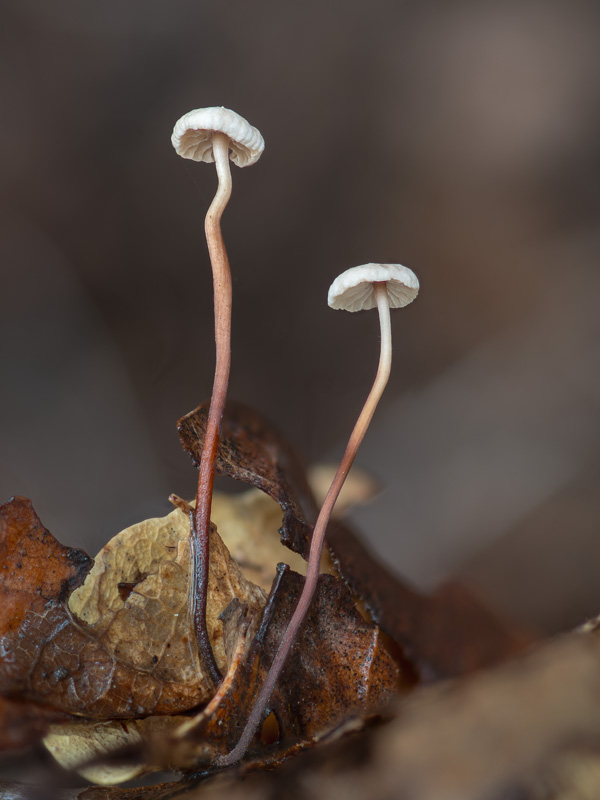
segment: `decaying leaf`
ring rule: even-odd
[[[305,752],[272,770],[255,771],[252,763],[243,770],[245,780],[239,780],[239,771],[228,772],[207,785],[194,785],[194,780],[139,789],[89,788],[59,796],[61,800],[188,800],[256,800],[293,796],[295,800],[328,800],[340,797],[350,800],[441,800],[596,800],[600,795],[600,638],[597,633],[566,635],[535,647],[529,654],[503,665],[419,691],[388,709],[386,724],[373,725]],[[0,786],[2,800],[31,800],[15,784]]]
[[[236,776],[184,793],[181,800],[256,800],[288,796],[291,786],[294,800],[366,800],[552,800],[597,800],[600,795],[600,643],[596,635],[570,635],[545,643],[512,662],[418,691],[391,709],[387,724],[369,727],[349,738],[341,738],[288,761],[275,770],[257,772],[240,781]]]
[[[506,624],[459,585],[442,586],[433,596],[423,595],[385,568],[352,531],[338,520],[331,520],[327,530],[326,543],[337,572],[357,598],[361,600],[373,619],[398,645],[412,662],[416,673],[424,681],[459,675],[496,663],[521,653],[534,640],[531,635]],[[255,412],[237,403],[226,408],[216,466],[217,472],[258,487],[279,503],[284,513],[281,538],[283,544],[304,556],[308,550],[316,507],[301,464],[290,446]],[[177,426],[183,447],[197,463],[202,446],[207,406],[201,406],[181,419]]]
[[[44,527],[34,511],[30,501],[21,497],[16,497],[0,507],[0,652],[2,656],[2,670],[9,673],[16,671],[10,668],[19,655],[10,645],[17,632],[36,614],[43,614],[49,606],[62,603],[76,587],[82,584],[93,562],[85,553],[62,546]]]
[[[287,663],[270,703],[270,710],[274,716],[268,744],[260,731],[247,756],[271,764],[278,762],[286,755],[316,742],[343,721],[354,718],[362,720],[386,707],[397,694],[402,681],[398,666],[383,645],[379,630],[360,615],[342,582],[332,575],[322,575],[315,602],[297,643]],[[89,727],[93,741],[77,749],[82,756],[86,749],[95,756],[107,755],[107,764],[94,765],[94,773],[81,771],[79,761],[63,758],[68,741],[62,738],[60,751],[55,753],[65,766],[70,765],[98,782],[109,780],[116,783],[121,775],[128,777],[150,770],[173,769],[190,772],[210,768],[217,757],[230,751],[237,741],[255,697],[264,680],[284,627],[292,614],[302,587],[302,577],[281,565],[256,634],[256,620],[251,620],[241,603],[234,601],[223,615],[224,641],[229,667],[214,697],[195,718],[169,718],[166,724],[156,717],[143,721],[126,734],[113,723],[106,729],[97,723]],[[117,740],[123,745],[140,744],[140,758],[113,767],[110,761],[111,748]],[[73,736],[73,730],[85,741],[86,724],[66,727],[66,736]],[[61,733],[58,726],[52,733]]]
[[[224,530],[226,545],[212,526],[207,621],[216,659],[225,677],[215,692],[197,653],[193,623],[192,555],[185,503],[163,519],[146,520],[122,532],[104,547],[93,566],[86,555],[61,547],[41,525],[28,501],[18,499],[0,508],[0,555],[5,573],[0,587],[10,611],[0,615],[0,644],[8,657],[0,660],[0,694],[73,715],[51,729],[45,743],[61,763],[99,782],[114,782],[148,771],[168,768],[190,773],[214,770],[215,760],[235,747],[303,587],[303,576],[276,562],[284,559],[301,567],[309,548],[316,505],[301,467],[290,448],[252,411],[233,405],[224,419],[216,469],[256,488],[234,498],[214,497],[213,517]],[[272,765],[342,729],[389,708],[394,697],[413,688],[416,676],[423,679],[460,674],[519,652],[527,641],[504,627],[455,588],[427,599],[384,570],[346,527],[334,521],[326,532],[336,574],[321,575],[316,596],[269,704],[269,718],[244,757],[247,765]],[[179,423],[183,445],[197,461],[201,448],[206,409],[200,408]],[[127,790],[107,790],[103,796],[127,797]],[[170,797],[171,787],[166,787],[160,797]],[[264,595],[276,571],[268,599]],[[282,551],[280,542],[294,552]]]
[[[332,575],[322,575],[313,605],[269,703],[269,709],[274,715],[274,741],[268,745],[258,735],[247,757],[257,756],[271,763],[281,759],[285,753],[314,742],[342,721],[354,717],[363,718],[384,708],[398,692],[400,682],[398,666],[383,646],[379,630],[360,615],[342,582]],[[273,586],[258,633],[249,644],[246,655],[213,709],[185,725],[180,733],[196,742],[201,742],[194,755],[197,766],[210,765],[217,756],[229,752],[237,742],[255,695],[261,687],[285,627],[295,608],[302,586],[302,577],[282,565]],[[227,621],[234,632],[240,626],[236,616]]]
[[[199,762],[199,755],[212,747],[194,737],[188,742],[185,733],[198,728],[198,717],[211,715],[227,692],[247,653],[247,646],[256,632],[260,619],[249,617],[247,606],[235,599],[222,614],[224,630],[223,643],[227,660],[227,671],[215,694],[200,714],[194,717],[178,716],[153,716],[135,720],[116,720],[110,721],[74,720],[65,725],[51,726],[43,742],[61,766],[79,773],[82,777],[101,785],[114,785],[157,770],[195,771]]]
[[[61,547],[42,526],[28,501],[17,499],[0,508],[4,566],[15,565],[2,585],[5,601],[0,638],[3,655],[0,665],[0,693],[46,704],[56,710],[82,716],[109,719],[176,713],[206,702],[214,692],[194,649],[190,615],[191,571],[188,518],[178,508],[163,520],[150,520],[122,532],[105,547],[80,589],[69,597],[71,587],[81,583],[92,562],[85,555]],[[225,664],[218,616],[237,595],[257,614],[265,603],[263,593],[243,578],[214,529],[211,535],[211,627],[221,663]]]

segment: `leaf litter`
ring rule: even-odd
[[[212,772],[217,757],[228,752],[237,741],[303,586],[304,557],[309,547],[316,507],[306,475],[290,447],[254,412],[240,405],[230,405],[224,417],[216,470],[257,487],[232,498],[215,496],[213,520],[225,532],[225,544],[214,524],[211,528],[208,625],[215,656],[224,678],[216,693],[194,647],[192,565],[189,516],[181,503],[167,517],[137,523],[114,537],[92,562],[83,552],[63,547],[42,525],[28,500],[17,498],[0,507],[0,552],[2,568],[0,627],[0,694],[30,709],[43,708],[28,742],[46,732],[46,745],[62,765],[99,784],[113,784],[150,771],[169,769],[188,774]],[[416,678],[450,671],[432,648],[433,660],[415,632],[433,604],[386,572],[362,547],[352,532],[337,520],[327,531],[331,556],[320,579],[317,595],[269,704],[267,720],[244,759],[254,767],[272,765],[349,725],[359,725],[388,708],[394,697],[412,690]],[[178,423],[183,447],[195,459],[200,452],[207,408],[201,406]],[[490,660],[508,657],[518,646],[501,627],[490,635],[496,645]],[[459,614],[442,637],[449,643],[460,619]],[[491,622],[482,611],[479,624],[487,630]],[[299,571],[277,562],[287,552],[286,560]],[[382,591],[368,587],[373,578]]]

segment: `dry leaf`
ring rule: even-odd
[[[75,764],[97,780],[115,780],[150,769],[212,770],[215,758],[229,751],[236,744],[301,591],[303,578],[280,564],[266,605],[262,590],[244,578],[216,531],[212,528],[208,622],[216,657],[226,677],[215,694],[196,653],[192,618],[193,596],[188,514],[178,508],[164,519],[147,521],[122,532],[101,551],[92,570],[86,555],[61,547],[40,524],[28,501],[19,500],[0,508],[0,552],[5,573],[1,588],[10,612],[0,616],[0,643],[9,657],[0,661],[0,692],[94,719],[53,729],[47,741],[64,763]],[[458,589],[445,589],[432,598],[423,597],[383,570],[347,528],[332,522],[326,536],[339,576],[322,575],[314,602],[270,701],[272,725],[268,737],[256,737],[245,759],[254,766],[274,764],[355,719],[360,723],[389,704],[400,688],[406,692],[414,686],[415,672],[423,679],[461,673],[520,651],[525,640],[496,621]],[[316,506],[294,452],[254,413],[236,405],[224,420],[217,470],[253,485],[280,505],[254,491],[227,501],[216,496],[214,508],[238,557],[264,588],[281,550],[274,530],[280,521],[280,541],[297,553],[307,554]],[[179,424],[184,447],[197,458],[202,446],[204,410],[199,408]],[[375,619],[400,647],[391,656]],[[181,720],[174,715],[207,704],[195,717]],[[123,746],[134,752],[134,760],[118,761]],[[357,609],[357,602],[370,612],[366,620]],[[96,796],[127,797],[126,789],[117,794]]]
[[[70,596],[69,608],[75,617],[86,623],[86,629],[120,661],[165,682],[178,685],[186,699],[178,710],[184,710],[207,701],[215,691],[198,654],[194,629],[192,557],[189,518],[177,507],[167,517],[150,519],[134,525],[118,534],[101,550],[84,584]],[[207,627],[218,666],[223,672],[227,666],[219,617],[234,597],[249,606],[251,615],[259,615],[265,603],[265,594],[243,577],[213,525],[210,537],[210,565],[207,610]]]
[[[246,577],[267,592],[269,591],[279,562],[285,562],[295,571],[301,574],[306,574],[306,562],[302,557],[282,545],[277,534],[278,529],[282,523],[282,512],[280,506],[270,497],[258,489],[252,489],[237,495],[226,494],[215,492],[213,498],[211,516],[232,556]],[[329,571],[331,567],[329,554],[324,550],[321,565],[321,571]]]
[[[351,737],[342,738],[286,762],[279,769],[246,775],[243,781],[237,776],[182,793],[182,800],[257,800],[287,796],[291,791],[295,800],[366,800],[552,800],[597,800],[600,795],[600,645],[597,635],[572,635],[557,638],[533,649],[527,656],[455,681],[450,681],[418,691],[390,711],[391,718],[383,725],[373,726]]]
[[[213,760],[206,755],[213,753],[213,743],[199,741],[197,736],[187,737],[188,732],[199,729],[198,721],[203,717],[210,717],[228,691],[247,653],[249,643],[256,632],[260,619],[248,613],[248,607],[235,598],[221,615],[224,631],[222,641],[227,661],[227,671],[216,692],[200,714],[195,717],[175,716],[155,716],[137,720],[102,722],[80,721],[64,726],[53,726],[44,743],[61,765],[78,773],[87,779],[103,784],[116,784],[146,773],[165,770],[196,771],[200,763]]]
[[[15,497],[0,507],[0,652],[2,656],[2,670],[10,674],[12,661],[18,656],[9,645],[18,631],[37,613],[44,613],[48,606],[62,603],[76,587],[83,582],[93,562],[84,552],[63,547],[44,527],[34,511],[30,501],[21,497]]]
[[[308,554],[313,521],[316,517],[316,505],[303,468],[291,448],[269,424],[257,413],[241,404],[228,403],[222,420],[216,465],[216,474],[227,475],[260,489],[281,505],[284,520],[279,531],[282,543],[295,552],[306,558]],[[197,467],[200,462],[205,432],[208,404],[204,404],[180,419],[177,425],[182,445]]]
[[[394,641],[412,663],[416,674],[426,681],[457,675],[497,663],[521,652],[534,641],[532,635],[508,625],[457,584],[442,587],[432,596],[423,595],[381,565],[352,531],[338,520],[332,520],[327,528],[326,543],[337,572],[375,621]],[[316,504],[304,475],[302,466],[289,445],[257,413],[238,404],[232,404],[226,407],[217,461],[217,472],[258,487],[279,503],[284,513],[281,542],[296,552],[306,555],[312,533],[310,522],[315,518]],[[202,449],[207,406],[201,406],[178,422],[181,443],[196,462]]]
[[[126,735],[113,722],[105,730],[99,724],[72,726],[64,729],[69,738],[75,732],[84,743],[78,747],[78,755],[105,756],[105,762],[93,764],[93,772],[81,770],[79,758],[71,761],[66,738],[57,754],[64,766],[71,766],[87,777],[116,782],[146,771],[172,769],[190,772],[211,769],[216,757],[232,750],[245,723],[254,699],[264,680],[284,627],[292,614],[302,587],[302,577],[281,565],[257,633],[257,620],[249,618],[246,608],[238,601],[233,601],[223,615],[224,641],[229,667],[214,697],[197,716],[189,718],[169,718],[166,724],[156,717],[141,721]],[[342,582],[333,576],[323,575],[320,579],[316,599],[302,632],[285,667],[269,705],[275,717],[271,734],[273,740],[267,743],[260,733],[245,758],[264,765],[278,763],[287,755],[319,741],[343,721],[353,718],[361,721],[385,708],[397,694],[402,677],[396,663],[384,647],[379,630],[360,615]],[[140,744],[137,756],[123,764],[119,752],[113,753],[117,760],[113,766],[110,747],[118,741],[122,745]],[[85,742],[88,730],[93,741]]]
[[[343,583],[332,575],[322,575],[310,612],[284,668],[269,704],[276,719],[274,741],[267,745],[258,735],[245,758],[259,758],[262,763],[273,763],[301,747],[313,743],[342,721],[352,717],[364,718],[383,709],[398,692],[400,679],[398,666],[382,644],[379,629],[361,616]],[[217,756],[229,752],[237,742],[256,694],[261,687],[285,627],[295,608],[302,586],[303,578],[281,565],[270,595],[258,633],[249,644],[246,655],[211,709],[183,727],[181,732],[192,742],[201,742],[195,753],[197,768],[210,765]],[[226,628],[234,631],[239,628],[239,618],[234,615],[226,623]]]
[[[92,723],[81,720],[74,720],[69,723],[51,726],[44,740],[44,745],[63,768],[78,772],[85,780],[102,785],[113,785],[127,781],[140,776],[149,771],[149,766],[142,761],[134,759],[119,764],[102,762],[102,757],[119,750],[134,748],[140,749],[145,742],[152,738],[166,738],[183,722],[181,717],[160,716],[133,720],[108,721]]]
[[[188,518],[178,508],[163,520],[153,520],[134,526],[116,537],[106,547],[73,599],[73,609],[68,604],[71,587],[80,584],[91,563],[86,555],[61,547],[41,524],[28,501],[18,499],[0,507],[0,544],[4,573],[1,590],[3,594],[0,635],[3,656],[0,665],[0,693],[45,704],[54,709],[82,716],[109,719],[176,713],[206,702],[214,692],[196,656],[190,624],[191,573]],[[225,664],[218,617],[237,591],[257,614],[264,604],[264,594],[241,576],[215,531],[211,536],[211,619],[217,653]]]

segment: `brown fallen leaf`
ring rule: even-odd
[[[236,773],[204,786],[189,789],[181,794],[182,800],[259,800],[293,795],[294,800],[366,800],[554,800],[597,800],[600,795],[600,643],[597,636],[569,635],[547,642],[520,659],[466,677],[422,689],[392,708],[387,722],[315,748],[281,765],[278,769],[251,773],[252,764],[243,771],[244,781]]]
[[[326,541],[335,569],[377,624],[385,631],[412,662],[416,674],[425,681],[454,676],[494,664],[523,652],[534,640],[532,634],[505,623],[458,583],[442,587],[431,596],[423,595],[383,566],[352,531],[337,519],[328,525]],[[290,445],[262,419],[258,413],[239,404],[231,404],[226,407],[216,465],[217,472],[258,487],[279,503],[284,513],[280,542],[296,552],[307,555],[312,531],[311,523],[316,517],[316,506],[302,466]],[[196,463],[203,441],[206,407],[202,405],[178,422],[181,444]]]
[[[0,507],[0,638],[3,669],[10,672],[11,661],[16,655],[8,645],[9,638],[14,636],[32,615],[45,612],[49,604],[60,604],[83,582],[93,563],[85,553],[61,545],[44,527],[35,513],[30,501],[21,497],[15,497]]]
[[[239,781],[239,770],[207,785],[170,788],[182,800],[256,800],[287,795],[292,787],[295,800],[326,800],[335,796],[351,800],[441,800],[513,800],[596,800],[600,795],[600,636],[596,633],[565,635],[535,647],[529,654],[497,667],[420,690],[388,710],[388,719],[384,725],[372,726],[306,752],[272,770],[256,772],[252,761],[241,769],[245,779]],[[115,800],[119,795],[97,795],[96,800]],[[152,800],[142,793],[135,800]],[[123,794],[118,800],[134,799]]]
[[[0,782],[0,799],[5,800],[176,800],[182,800],[188,791],[198,784],[196,780],[182,779],[181,781],[164,783],[138,788],[130,788],[91,786],[84,789],[65,789],[46,787],[41,791],[33,787],[13,782]]]
[[[302,577],[281,564],[257,633],[257,620],[249,618],[246,607],[234,600],[223,615],[224,641],[229,667],[217,692],[205,708],[193,718],[148,718],[128,726],[126,733],[115,724],[83,723],[52,728],[52,739],[45,742],[63,766],[70,766],[96,782],[111,783],[150,771],[169,769],[186,772],[211,771],[217,757],[226,753],[235,745],[255,695],[261,686],[278,644],[284,626],[293,612],[302,587]],[[320,580],[316,601],[270,702],[271,722],[256,739],[245,758],[268,766],[277,763],[290,754],[314,744],[343,722],[354,719],[359,723],[384,709],[397,694],[404,677],[383,643],[379,629],[359,614],[344,584],[335,576],[323,575]],[[75,757],[70,747],[73,737],[77,737],[77,756],[106,756],[106,760],[81,769],[84,759]],[[123,764],[118,753],[110,753],[117,746],[139,746],[137,756]]]
[[[81,584],[92,563],[86,555],[62,547],[42,526],[29,502],[20,498],[0,507],[0,545],[5,578],[1,585],[4,599],[0,635],[3,656],[0,662],[0,694],[38,702],[71,714],[106,719],[133,718],[150,714],[173,714],[207,702],[213,691],[195,652],[190,617],[191,573],[188,518],[178,508],[163,520],[149,520],[121,533],[106,546],[81,587],[69,599],[70,589]],[[264,593],[244,580],[215,531],[211,536],[211,620],[216,641],[220,634],[218,616],[238,591],[244,601],[258,614],[264,604]],[[216,648],[224,664],[224,649],[216,642]]]
[[[217,474],[226,475],[261,489],[281,506],[283,513],[283,521],[279,532],[282,543],[306,559],[310,545],[311,527],[317,512],[316,505],[304,469],[291,448],[273,428],[256,412],[241,404],[231,402],[227,404],[221,427],[216,466]],[[179,420],[177,426],[182,446],[198,468],[205,432],[208,404],[203,404]]]
[[[600,795],[600,636],[593,632],[564,635],[534,648],[530,653],[507,664],[421,690],[390,709],[385,724],[373,725],[298,755],[273,770],[256,771],[251,762],[237,771],[229,771],[207,784],[195,785],[193,780],[139,789],[84,789],[77,793],[77,800],[231,800],[249,800],[293,796],[295,800],[327,800],[340,797],[351,800],[509,800],[596,800]],[[2,800],[25,800],[16,786],[0,786]]]
[[[223,644],[227,660],[227,671],[216,692],[199,716],[191,718],[183,716],[154,716],[136,720],[102,722],[83,720],[67,725],[53,726],[43,742],[61,766],[79,773],[82,777],[100,784],[115,784],[157,770],[195,771],[199,762],[199,753],[212,751],[212,744],[196,740],[185,742],[184,731],[198,728],[197,718],[210,716],[219,705],[235,677],[247,651],[247,646],[256,632],[260,619],[249,615],[248,608],[236,598],[221,615],[224,631]]]
[[[12,673],[0,661],[0,692],[93,719],[52,729],[47,741],[61,760],[100,780],[116,780],[144,771],[168,767],[184,771],[213,770],[215,759],[233,749],[301,592],[303,577],[280,565],[266,605],[262,591],[244,578],[214,529],[211,538],[211,557],[209,625],[217,659],[226,677],[215,694],[193,645],[193,601],[188,515],[183,504],[165,519],[142,522],[118,535],[101,551],[92,570],[87,556],[77,556],[86,569],[74,570],[73,555],[56,574],[61,594],[50,584],[36,613],[23,612],[15,627],[0,628],[0,636],[13,660]],[[389,705],[396,693],[414,688],[415,672],[423,679],[464,672],[519,651],[524,642],[459,593],[447,591],[442,597],[425,598],[382,569],[347,528],[333,522],[328,531],[329,546],[339,577],[323,574],[311,611],[269,704],[270,716],[246,755],[247,764],[269,766],[319,741],[355,720],[358,724]],[[223,506],[222,523],[233,531],[231,543],[246,568],[254,569],[264,587],[281,548],[274,531],[281,517],[280,539],[292,551],[307,553],[316,506],[301,468],[289,447],[253,412],[234,406],[232,418],[225,417],[217,470],[253,485],[278,502],[281,511],[252,492]],[[191,454],[200,453],[203,418],[201,409],[182,420],[179,431]],[[0,508],[15,540],[26,539],[40,523],[19,517],[14,508]],[[23,580],[16,608],[28,607],[36,589]],[[203,710],[187,720],[176,716],[203,705]],[[61,547],[46,531],[43,538],[62,554]],[[126,720],[127,736],[119,734],[119,719]],[[71,760],[72,743],[78,739],[79,755]],[[5,564],[11,564],[15,549],[7,547]],[[118,764],[124,746],[133,756]],[[391,636],[392,657],[381,629]],[[357,603],[368,612],[367,619],[357,610]]]
[[[322,575],[314,602],[300,636],[291,653],[269,704],[269,710],[274,715],[271,744],[261,741],[260,732],[246,755],[246,759],[259,757],[263,763],[276,763],[287,754],[315,742],[342,721],[355,717],[362,719],[380,711],[397,695],[401,681],[399,667],[384,647],[379,629],[362,617],[343,583],[333,575]],[[202,743],[194,752],[195,768],[211,765],[217,756],[229,752],[237,742],[253,700],[263,682],[278,645],[283,630],[292,615],[302,588],[303,578],[281,564],[257,634],[248,644],[247,654],[214,707],[185,724],[179,733],[179,738]],[[239,620],[234,614],[226,621],[226,632],[238,630]]]

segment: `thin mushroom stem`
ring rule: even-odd
[[[213,151],[218,179],[218,189],[205,218],[205,231],[213,274],[215,321],[216,363],[213,386],[199,471],[194,518],[194,533],[195,623],[198,646],[206,667],[214,684],[218,684],[222,678],[216,662],[208,634],[206,619],[208,583],[210,520],[216,458],[220,427],[226,399],[231,364],[231,329],[232,285],[230,268],[221,229],[221,217],[231,195],[232,187],[229,159],[229,137],[216,131],[213,135]]]
[[[334,506],[390,376],[392,350],[389,300],[384,281],[373,284],[379,313],[381,336],[381,349],[378,370],[373,386],[352,432],[341,461],[321,508],[313,532],[304,587],[293,615],[282,637],[272,664],[237,745],[231,752],[217,760],[218,766],[228,766],[240,760],[246,751],[261,720],[274,688],[300,627],[305,619],[316,590],[320,569],[320,564],[327,526]]]

